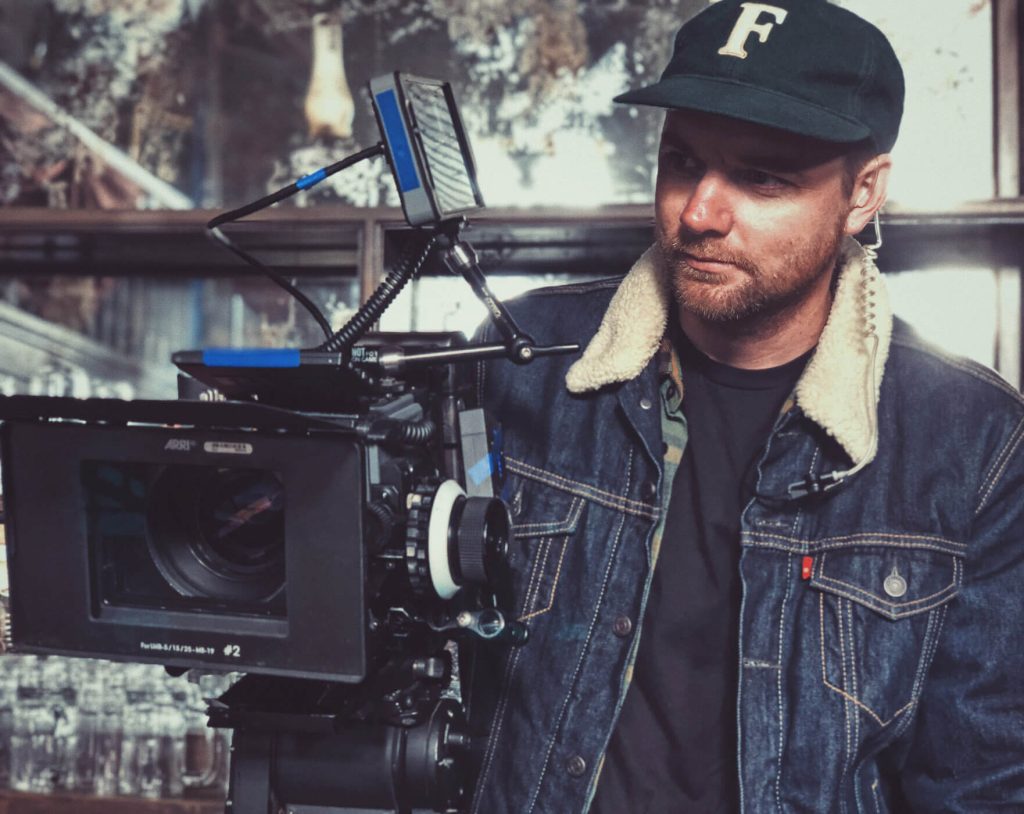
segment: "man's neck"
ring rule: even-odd
[[[678,310],[681,327],[694,346],[715,361],[742,369],[763,369],[780,366],[800,356],[815,347],[826,324],[832,303],[830,288],[824,287],[807,298],[780,312],[743,321],[721,322],[709,322],[682,307]]]

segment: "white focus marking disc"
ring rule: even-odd
[[[465,492],[457,482],[449,479],[441,484],[434,497],[428,527],[428,561],[432,583],[435,591],[441,599],[451,599],[459,589],[452,575],[448,559],[448,532],[453,509],[459,497],[465,496]]]

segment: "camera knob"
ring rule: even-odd
[[[505,560],[511,528],[511,519],[506,502],[496,498],[470,497],[465,500],[456,530],[458,564],[463,583],[488,584],[495,576],[496,568]]]
[[[433,504],[434,487],[418,487],[414,493],[409,496],[409,505],[406,522],[405,563],[410,585],[415,593],[422,596],[430,596],[433,592],[430,573],[429,554],[429,528],[431,511]]]
[[[411,587],[420,595],[430,596],[431,592],[441,599],[451,599],[458,591],[462,583],[454,550],[453,529],[466,501],[465,492],[456,481],[449,479],[436,484],[423,484],[408,496],[408,506],[405,559]]]
[[[450,599],[466,584],[485,585],[493,582],[506,557],[511,531],[511,518],[507,504],[498,498],[468,497],[455,480],[447,480],[440,483],[419,486],[407,499],[405,562],[410,585],[417,594]]]

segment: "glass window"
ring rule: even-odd
[[[933,0],[836,0],[838,4],[871,21],[888,36],[904,68],[907,86],[906,106],[900,135],[893,153],[894,167],[889,199],[900,206],[926,210],[946,208],[965,201],[991,198],[994,194],[992,28],[992,9],[989,1],[959,0],[938,3]]]
[[[381,320],[381,331],[460,331],[470,337],[486,316],[486,310],[466,282],[452,277],[427,276],[413,281],[397,298]],[[548,274],[503,274],[489,276],[488,284],[493,294],[504,302],[531,289],[597,279],[597,275],[591,277]],[[533,337],[539,344],[545,344],[544,337]]]
[[[170,361],[173,351],[211,347],[308,347],[323,341],[323,334],[298,302],[261,275],[199,279],[37,275],[0,279],[0,346],[7,349],[0,367],[0,393],[84,397],[175,398],[177,368]],[[336,330],[354,313],[359,296],[356,276],[298,278],[299,287],[318,305]]]
[[[996,346],[998,331],[998,289],[996,273],[992,269],[977,268],[973,269],[936,269],[891,274],[886,277],[894,312],[909,323],[921,336],[948,352],[966,356],[991,367],[996,367]]]
[[[370,76],[397,68],[452,80],[479,160],[481,186],[489,205],[589,206],[650,200],[661,111],[612,104],[615,94],[656,80],[670,57],[674,30],[707,4],[707,0],[637,2],[482,3],[463,0],[343,4],[326,22],[339,41],[336,53],[317,48],[312,13],[301,4],[216,0],[198,4],[176,0],[154,12],[146,4],[30,3],[33,12],[0,20],[0,170],[0,203],[56,207],[229,206],[251,199],[378,140],[377,126],[360,90]],[[888,33],[907,71],[909,94],[892,199],[904,205],[932,208],[992,195],[992,4],[983,0],[837,0]],[[364,207],[396,202],[384,161],[375,159],[298,199],[303,206],[334,200]],[[348,112],[344,122],[322,117],[337,107]],[[322,70],[340,60],[345,70]]]

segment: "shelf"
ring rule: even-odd
[[[197,277],[248,275],[252,271],[208,240],[203,227],[214,211],[121,211],[17,209],[0,210],[0,275],[190,276]],[[624,273],[652,240],[652,206],[646,203],[583,209],[535,208],[493,208],[474,214],[465,235],[495,272],[608,275]],[[385,241],[385,236],[408,232],[398,208],[359,208],[329,205],[307,208],[284,207],[264,211],[225,228],[237,242],[286,277],[358,276],[365,297],[379,280],[386,253],[401,244],[401,239]],[[1024,253],[1024,199],[1002,199],[965,204],[954,209],[925,211],[891,207],[882,217],[884,244],[879,263],[884,272],[947,266],[975,267],[1019,266]],[[862,239],[873,239],[870,226]]]
[[[196,799],[154,800],[134,798],[105,798],[68,794],[33,794],[0,789],[0,814],[224,814],[224,800],[202,800]]]

